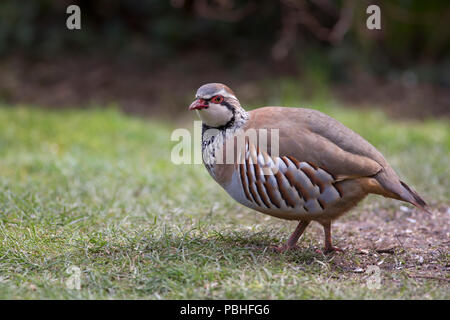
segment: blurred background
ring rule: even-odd
[[[0,2],[0,102],[10,105],[23,104],[53,108],[103,106],[112,104],[127,112],[148,116],[182,114],[199,86],[207,82],[222,82],[229,85],[245,105],[276,104],[294,100],[297,105],[334,100],[352,108],[381,108],[391,115],[421,119],[431,116],[450,116],[450,28],[446,25],[450,18],[450,2],[443,1],[399,0],[395,1],[325,0],[176,0],[165,1],[109,0],[38,0],[27,2],[4,0]],[[75,3],[81,7],[81,30],[66,29],[66,7]],[[366,9],[371,3],[381,7],[381,30],[368,30]],[[284,97],[295,96],[287,101]]]

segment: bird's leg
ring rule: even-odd
[[[279,252],[283,252],[291,249],[295,247],[297,242],[299,238],[303,233],[308,225],[309,225],[310,221],[300,221],[294,232],[292,234],[284,246],[274,247],[275,250]]]
[[[320,223],[323,225],[324,229],[325,241],[324,240],[325,244],[324,252],[325,254],[334,252],[338,251],[339,252],[343,252],[343,250],[332,245],[331,230],[331,221],[327,221],[327,222]]]

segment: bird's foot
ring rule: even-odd
[[[278,246],[273,245],[269,247],[271,248],[270,249],[276,252],[281,253],[291,250],[295,249],[299,249],[300,248],[296,245],[290,246],[286,245]]]
[[[328,247],[324,248],[324,253],[327,254],[333,253],[337,252],[342,253],[345,251],[342,249],[337,247],[331,246],[332,247]]]

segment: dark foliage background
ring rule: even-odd
[[[0,97],[8,101],[20,100],[11,82],[32,83],[31,87],[42,84],[41,80],[27,78],[14,72],[18,69],[28,74],[44,73],[51,69],[105,69],[105,64],[114,73],[145,71],[154,75],[163,68],[176,79],[194,73],[212,74],[234,74],[234,79],[250,81],[256,78],[285,75],[308,79],[317,78],[326,84],[365,83],[366,87],[379,86],[396,80],[408,85],[430,85],[437,90],[446,89],[450,86],[450,28],[446,27],[450,14],[449,1],[399,0],[395,1],[321,0],[173,0],[169,1],[107,0],[70,0],[64,1],[38,0],[26,2],[11,0],[2,0],[0,4],[0,55],[4,71],[12,70],[8,79],[0,79]],[[70,31],[65,27],[66,9],[69,4],[79,4],[82,14],[82,31]],[[376,3],[382,8],[382,30],[370,30],[366,28],[366,6]],[[442,96],[436,104],[448,103],[448,98]],[[84,102],[73,98],[66,98],[76,104]],[[36,62],[41,62],[41,69],[35,71]],[[171,76],[158,74],[159,80]],[[102,78],[112,77],[103,71]],[[50,84],[56,76],[48,76]],[[42,68],[43,61],[51,66]],[[36,100],[36,94],[29,95]]]

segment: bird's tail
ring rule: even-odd
[[[400,181],[401,186],[406,190],[408,194],[405,198],[403,195],[402,200],[406,201],[412,204],[426,212],[430,214],[431,214],[430,208],[429,207],[425,201],[421,198],[419,194],[405,183],[402,181]]]
[[[390,168],[387,168],[376,175],[375,178],[384,189],[385,193],[383,195],[410,203],[422,210],[430,214],[431,214],[430,208],[427,204],[418,193],[402,181],[400,181],[394,171]]]

